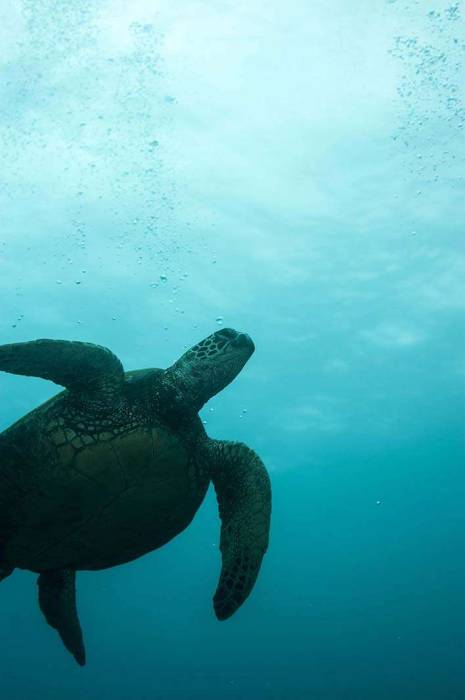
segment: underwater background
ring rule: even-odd
[[[332,0],[130,0],[2,0],[0,7],[0,344],[45,337],[84,340],[111,347],[128,369],[170,365],[188,347],[223,325],[249,332],[257,351],[238,378],[201,411],[210,436],[244,441],[259,453],[271,473],[274,497],[271,542],[255,590],[245,605],[226,623],[216,621],[210,604],[219,572],[219,520],[212,488],[191,526],[165,547],[123,567],[78,575],[78,604],[88,652],[88,667],[80,669],[38,611],[35,575],[17,571],[0,586],[0,691],[2,700],[192,699],[263,700],[461,700],[465,697],[465,359],[464,355],[465,301],[465,3],[437,0]],[[42,380],[0,374],[0,430],[57,392],[57,387]]]

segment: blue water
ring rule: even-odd
[[[85,670],[78,667],[40,615],[33,574],[18,571],[0,585],[0,684],[4,700],[190,699],[273,700],[459,700],[465,699],[465,398],[464,317],[465,3],[447,1],[278,0],[133,0],[4,0],[0,8],[0,211],[0,343],[45,337],[86,340],[111,347],[127,369],[170,365],[190,345],[224,325],[249,332],[257,351],[237,379],[201,411],[210,436],[244,441],[259,453],[270,471],[274,500],[271,541],[256,588],[247,602],[229,622],[217,623],[210,604],[219,571],[219,520],[211,491],[189,529],[162,549],[117,569],[78,575],[78,602],[89,659]],[[1,430],[57,391],[44,380],[0,375],[0,426]]]

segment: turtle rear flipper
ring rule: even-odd
[[[104,408],[113,403],[114,396],[120,392],[124,379],[124,371],[120,360],[107,348],[86,342],[47,339],[42,339],[28,342],[8,344],[0,346],[0,370],[11,373],[44,378],[62,386],[98,407]]]
[[[79,665],[84,666],[86,661],[82,632],[79,621],[76,606],[75,583],[75,571],[71,569],[62,569],[64,570],[50,571],[41,573],[38,580],[39,592],[39,601],[40,607],[49,625],[57,630],[65,646],[71,653]]]
[[[255,452],[241,443],[214,440],[210,442],[214,462],[212,479],[218,498],[220,515],[222,522],[220,547],[222,554],[222,568],[219,582],[214,598],[214,607],[217,618],[223,620],[231,616],[243,603],[249,595],[255,583],[268,544],[271,512],[271,489],[268,474],[262,462]]]

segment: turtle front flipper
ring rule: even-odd
[[[51,571],[41,573],[38,579],[40,607],[49,625],[57,630],[65,646],[71,653],[79,665],[84,666],[86,661],[82,632],[77,613],[75,587],[75,571],[71,569]]]
[[[0,370],[15,374],[40,377],[54,382],[102,406],[112,404],[114,397],[121,389],[124,379],[124,371],[120,360],[107,348],[89,343],[74,341],[42,339],[33,341],[0,346]]]
[[[219,583],[213,600],[215,612],[218,619],[223,620],[229,617],[239,608],[249,595],[256,581],[264,554],[268,546],[271,510],[271,488],[268,474],[262,462],[255,452],[242,443],[211,440],[210,445],[212,464],[212,479],[217,495],[222,523],[220,547],[222,554],[222,568]]]

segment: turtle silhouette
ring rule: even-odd
[[[214,333],[187,351],[168,370],[150,369],[125,372],[119,359],[106,347],[83,342],[45,339],[0,346],[0,370],[21,375],[43,377],[66,388],[0,434],[0,581],[19,568],[38,573],[39,603],[48,623],[57,630],[64,644],[80,665],[85,665],[85,650],[76,605],[75,579],[77,570],[98,570],[125,563],[165,544],[188,526],[202,502],[211,480],[216,491],[222,524],[220,542],[222,570],[213,602],[217,619],[229,618],[249,595],[255,583],[268,542],[271,507],[271,489],[267,471],[255,452],[242,443],[209,439],[197,414],[203,405],[233,380],[255,350],[249,335],[224,328]]]

